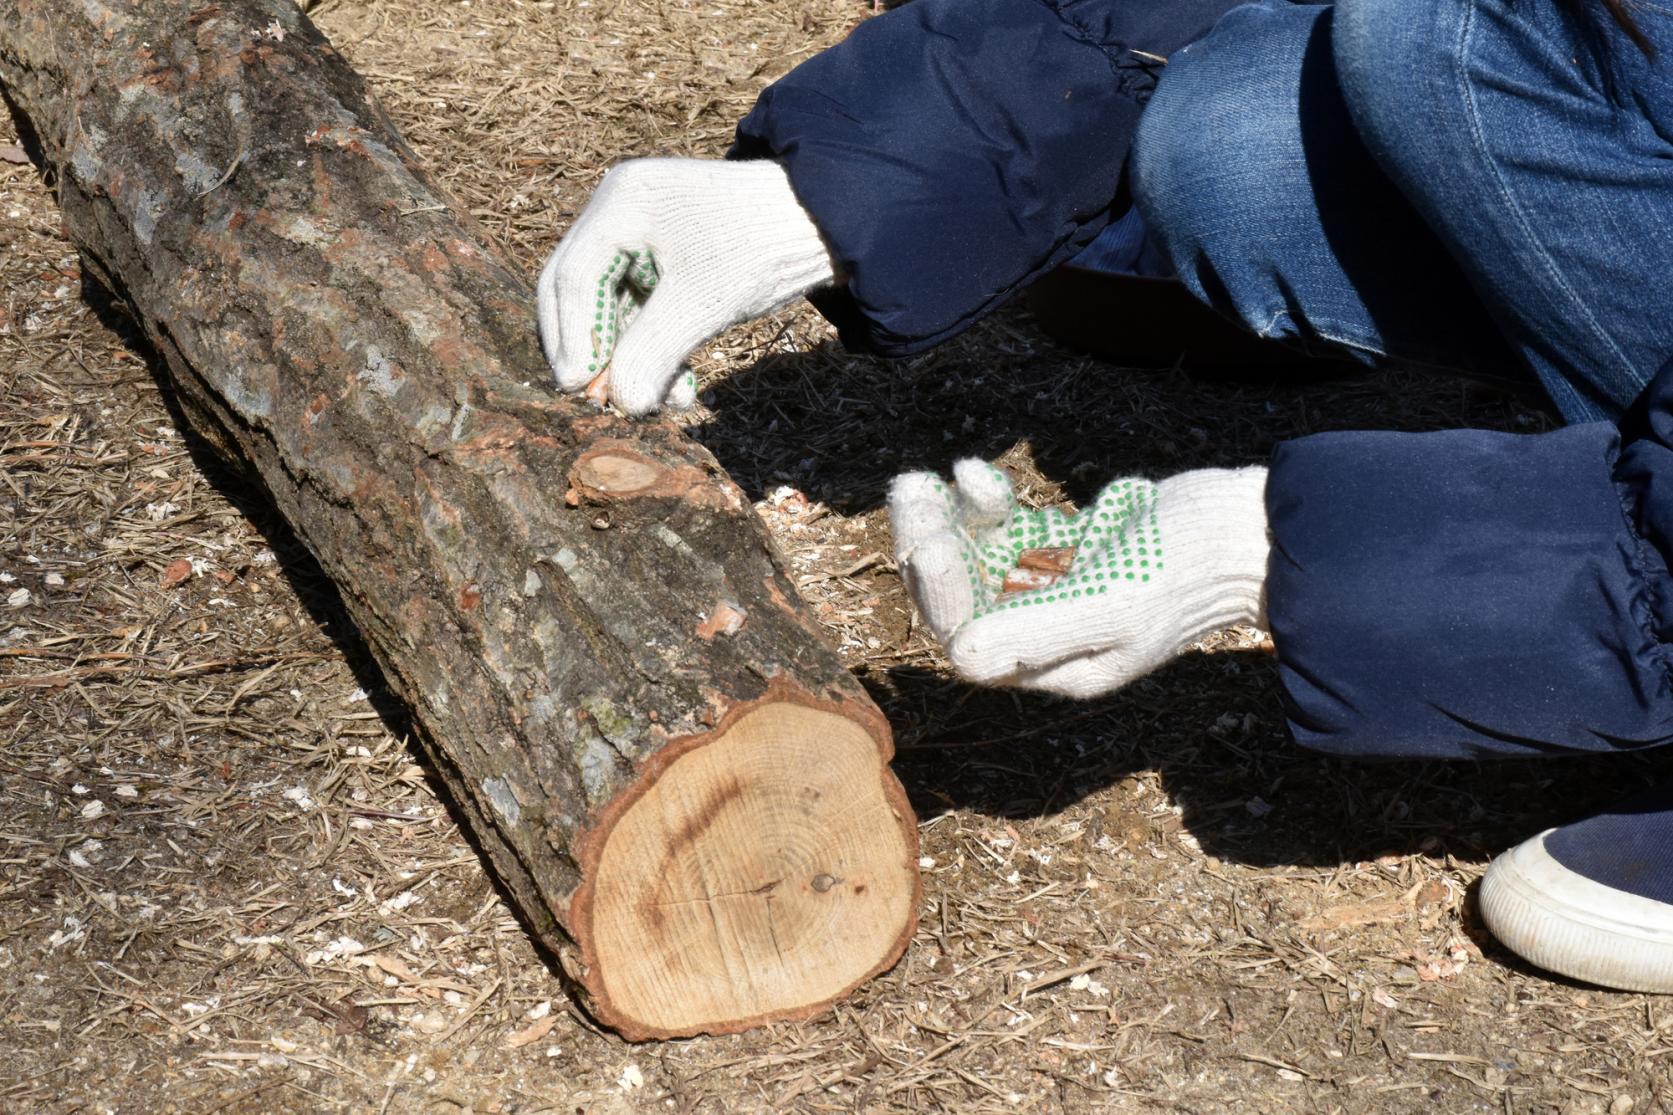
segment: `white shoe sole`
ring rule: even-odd
[[[1546,831],[1508,850],[1490,865],[1480,889],[1480,907],[1486,924],[1499,941],[1532,964],[1555,973],[1614,989],[1658,993],[1673,993],[1673,906],[1603,885],[1563,866],[1545,850]]]

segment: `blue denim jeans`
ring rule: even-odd
[[[1531,370],[1569,421],[1614,418],[1673,357],[1673,60],[1673,9],[1642,1],[1630,6],[1662,54],[1649,58],[1612,24],[1596,0],[1341,0],[1336,5],[1252,4],[1230,11],[1205,38],[1171,57],[1135,139],[1131,180],[1137,207],[1180,278],[1203,300],[1260,333],[1306,345],[1343,347],[1367,361],[1392,359],[1465,369]]]

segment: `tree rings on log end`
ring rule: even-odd
[[[598,837],[589,883],[576,896],[571,923],[580,930],[595,1013],[631,1040],[732,1032],[770,1021],[810,1016],[897,960],[910,938],[918,895],[915,821],[877,741],[864,724],[832,707],[775,696],[735,712],[648,777]]]

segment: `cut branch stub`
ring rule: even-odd
[[[578,459],[570,474],[571,486],[588,499],[601,502],[616,498],[652,494],[681,495],[695,483],[704,483],[707,478],[680,474],[686,470],[672,469],[652,460],[628,443],[612,440],[590,449]]]
[[[798,599],[743,492],[671,422],[632,422],[549,390],[527,285],[429,179],[343,59],[289,0],[12,0],[0,3],[0,84],[53,168],[66,230],[82,252],[86,271],[122,297],[157,351],[189,422],[255,477],[337,587],[393,691],[411,710],[421,746],[531,931],[558,953],[580,996],[605,1022],[636,1038],[733,1031],[768,1019],[806,1017],[898,958],[911,931],[916,896],[915,821],[890,770],[890,733]]]

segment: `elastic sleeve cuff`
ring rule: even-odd
[[[1637,748],[1673,741],[1668,662],[1653,604],[1667,580],[1667,566],[1630,526],[1612,471],[1620,449],[1615,427],[1599,422],[1532,437],[1468,430],[1428,434],[1350,433],[1317,435],[1280,446],[1272,462],[1267,496],[1274,546],[1268,582],[1268,608],[1291,731],[1299,744],[1320,750],[1361,756],[1462,758]]]

